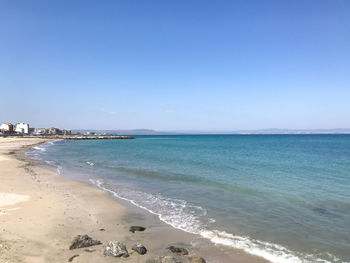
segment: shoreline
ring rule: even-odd
[[[74,258],[74,262],[113,262],[116,258],[103,256],[103,249],[108,241],[115,240],[122,242],[127,246],[130,257],[121,260],[128,262],[144,262],[152,256],[175,255],[165,249],[170,245],[175,245],[187,248],[190,255],[203,257],[208,262],[245,262],[258,263],[267,261],[259,257],[248,254],[241,250],[215,245],[196,235],[187,233],[164,223],[156,216],[123,200],[112,197],[111,194],[92,185],[63,178],[51,170],[41,167],[41,164],[28,158],[24,153],[34,146],[53,139],[37,139],[13,138],[0,138],[0,179],[6,183],[0,185],[0,193],[11,193],[29,196],[29,200],[15,205],[16,207],[7,206],[6,209],[19,208],[15,210],[7,210],[4,215],[0,214],[0,222],[3,229],[0,233],[0,262],[54,262],[65,262],[74,255],[79,254],[79,257]],[[86,252],[82,248],[72,251],[68,248],[74,236],[87,234],[93,238],[99,240],[104,244],[92,247],[97,250],[92,253]],[[139,255],[131,250],[131,246],[136,242],[141,242],[149,250],[145,256]],[[129,232],[130,225],[140,225],[146,227],[146,231],[133,234]],[[186,256],[177,257],[184,262],[189,262]]]

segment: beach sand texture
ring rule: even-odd
[[[182,243],[189,248],[190,254],[203,256],[209,262],[266,262],[260,258],[248,255],[238,250],[233,250],[228,253],[223,251],[220,247],[208,246],[203,249],[191,249],[190,244],[195,241],[199,241],[196,236],[174,229],[158,220],[154,215],[149,215],[135,208],[129,208],[112,198],[108,193],[84,183],[67,180],[58,176],[55,172],[41,167],[36,163],[26,158],[23,152],[31,146],[45,142],[45,139],[7,138],[0,138],[0,263],[21,262],[67,262],[72,256],[77,255],[71,262],[144,262],[149,258],[155,255],[173,255],[165,249],[169,245]],[[87,234],[94,239],[100,240],[103,244],[91,247],[94,252],[88,252],[83,249],[68,250],[70,245],[75,236]],[[104,247],[111,240],[116,240],[124,243],[128,249],[130,256],[126,258],[116,258],[103,255]],[[140,255],[130,249],[137,242],[144,244],[148,250],[147,255]],[[133,234],[129,231],[129,227],[135,224],[140,224],[147,227],[146,231]],[[189,262],[187,257],[180,257],[181,262]]]

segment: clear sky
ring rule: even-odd
[[[289,0],[195,1],[187,0],[165,1],[133,0],[115,1],[60,0],[54,1],[0,0],[0,121],[27,122],[36,127],[57,126],[63,128],[116,129],[150,128],[160,130],[225,130],[271,128],[350,128],[350,0]]]

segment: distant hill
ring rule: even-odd
[[[195,130],[187,130],[165,131],[157,131],[150,129],[144,129],[122,130],[106,130],[82,129],[72,130],[72,133],[80,133],[84,134],[88,132],[93,132],[98,134],[119,135],[169,135],[202,134],[350,134],[350,129],[345,128],[333,129],[282,129],[272,128],[270,129],[248,130],[222,131],[219,130],[215,131]]]
[[[276,129],[270,129],[250,130],[243,130],[234,132],[234,133],[241,134],[350,134],[350,129],[278,129],[274,128]]]

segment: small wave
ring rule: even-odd
[[[62,167],[59,165],[57,165],[56,170],[58,175],[61,176]]]
[[[209,223],[215,223],[217,221],[213,218],[210,218],[209,221]]]
[[[202,207],[193,205],[183,200],[166,198],[159,194],[154,195],[143,192],[130,189],[126,187],[118,189],[118,193],[106,187],[104,181],[90,179],[90,183],[110,193],[116,197],[129,202],[149,212],[158,216],[160,220],[170,225],[175,228],[182,230],[186,232],[199,235],[204,238],[209,240],[213,243],[244,250],[247,253],[261,257],[273,263],[308,263],[317,262],[321,263],[342,262],[341,260],[333,255],[328,255],[331,261],[319,258],[314,255],[308,254],[296,253],[280,245],[270,243],[257,240],[244,236],[236,236],[223,231],[213,230],[209,230],[205,224],[199,219],[206,215],[206,210]],[[215,219],[209,219],[208,224],[215,222]]]
[[[264,258],[272,262],[281,263],[279,262],[292,263],[299,263],[306,262],[297,256],[292,254],[293,252],[281,246],[269,243],[256,240],[252,241],[249,237],[235,236],[225,232],[214,230],[204,230],[199,234],[203,237],[210,240],[212,243],[217,244],[228,246],[241,249],[250,254],[256,255]]]
[[[103,184],[102,180],[94,180],[90,179],[90,182],[100,188],[110,193],[114,196],[123,200],[125,200],[151,213],[156,215],[164,222],[178,229],[195,234],[199,233],[199,228],[201,224],[199,220],[199,216],[205,216],[207,212],[204,208],[190,204],[184,200],[166,198],[158,194],[154,195],[139,191],[132,190],[128,188],[119,189],[118,193],[107,188]]]
[[[45,147],[35,146],[34,145],[33,149],[42,151],[46,151],[46,148]]]
[[[55,162],[54,161],[46,160],[45,159],[45,163],[51,166],[55,166]]]
[[[43,156],[45,153],[48,147],[49,147],[55,144],[57,142],[62,140],[52,140],[54,141],[49,141],[39,145],[33,146],[28,152],[24,153],[32,159],[40,161],[45,161],[46,164],[52,165],[45,160],[44,160]]]
[[[94,166],[95,164],[95,163],[87,161],[86,163],[91,166]]]
[[[61,140],[52,140],[54,141],[49,141],[39,145],[37,145],[31,148],[39,151],[45,152],[47,147],[54,145],[57,142]]]

